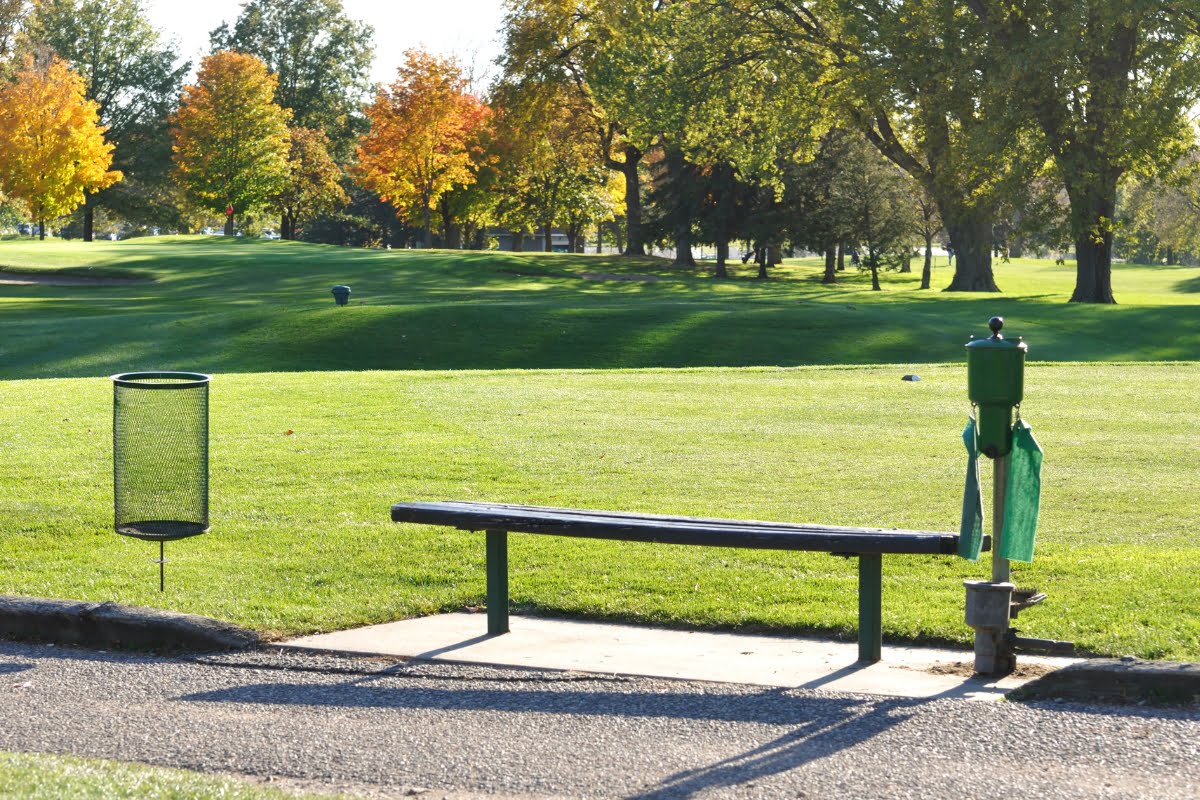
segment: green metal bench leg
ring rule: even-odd
[[[485,534],[486,539],[487,603],[488,633],[492,635],[509,632],[508,558],[507,547],[507,531],[488,530]]]
[[[881,658],[882,640],[882,585],[881,554],[861,554],[859,558],[859,662],[877,663]]]

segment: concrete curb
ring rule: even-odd
[[[53,643],[117,649],[164,650],[219,650],[242,649],[259,644],[261,640],[256,632],[205,617],[150,608],[124,606],[110,602],[100,603],[0,595],[0,637]]]
[[[1172,705],[1200,705],[1200,663],[1148,661],[1128,657],[1120,659],[1090,659],[1050,673],[1011,692],[1008,696],[1013,701],[1055,699],[1090,702],[1141,702]]]

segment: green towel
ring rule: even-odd
[[[962,436],[963,440],[969,455],[963,503],[958,554],[963,557],[972,561],[978,561],[982,549],[983,537],[983,505],[979,479],[978,453],[976,422],[974,418],[970,418]]]
[[[1019,418],[1013,428],[1013,448],[1009,458],[1008,480],[1005,495],[1005,514],[998,555],[1010,560],[1029,563],[1033,561],[1034,545],[1040,505],[1041,479],[1040,475],[1044,454],[1033,435],[1030,426]]]

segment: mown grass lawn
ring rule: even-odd
[[[959,436],[967,411],[959,365],[911,367],[702,370],[226,374],[213,381],[213,531],[206,536],[168,546],[168,593],[158,595],[154,545],[118,537],[111,531],[111,387],[105,379],[6,382],[0,412],[0,591],[165,606],[219,617],[280,634],[332,629],[481,604],[484,592],[482,536],[388,523],[389,503],[417,499],[468,499],[732,517],[947,530],[956,528],[965,460]],[[1195,477],[1200,460],[1200,365],[1037,365],[1030,368],[1025,412],[1047,452],[1043,525],[1035,564],[1016,568],[1017,581],[1050,591],[1051,601],[1021,620],[1032,635],[1075,640],[1092,651],[1189,658],[1200,655],[1199,506]],[[512,597],[524,611],[711,627],[822,631],[851,637],[856,617],[855,563],[829,556],[660,547],[516,536],[512,548]],[[885,560],[884,634],[894,639],[965,640],[961,579],[988,575],[988,567],[954,558],[890,557]],[[919,384],[899,380],[909,369],[920,372]]]
[[[1039,360],[1185,360],[1200,357],[1200,269],[1119,266],[1114,277],[1119,307],[1067,305],[1074,268],[1042,261],[997,264],[997,279],[1005,294],[968,295],[919,290],[918,275],[885,275],[886,292],[872,293],[864,276],[847,271],[844,285],[824,287],[815,261],[789,263],[765,283],[746,276],[721,282],[700,271],[673,271],[660,260],[568,255],[356,250],[282,242],[166,237],[111,243],[0,243],[0,270],[151,275],[155,281],[125,286],[41,287],[0,285],[0,378],[97,376],[149,367],[179,367],[215,372],[407,369],[611,368],[961,362],[963,340],[972,332],[986,334],[986,319],[1000,313],[1033,344],[1032,357]],[[338,282],[352,285],[351,307],[335,308],[329,288]],[[934,286],[948,284],[951,270],[941,263]],[[655,277],[656,282],[595,279],[621,277]]]
[[[1036,562],[1016,569],[1017,582],[1049,591],[1050,601],[1020,619],[1026,634],[1073,640],[1094,653],[1200,658],[1200,500],[1200,363],[1196,302],[1200,270],[1130,267],[1117,270],[1118,307],[1068,306],[1071,271],[1042,262],[998,266],[1005,296],[967,297],[917,291],[908,276],[889,276],[888,292],[871,293],[858,283],[822,288],[815,265],[793,264],[767,283],[675,274],[658,262],[570,256],[366,252],[275,243],[151,240],[95,246],[0,244],[0,262],[20,268],[131,269],[157,276],[154,283],[107,287],[0,286],[0,501],[0,592],[139,603],[213,615],[279,634],[325,630],[480,604],[484,591],[482,536],[390,524],[387,506],[402,499],[467,499],[950,531],[957,525],[965,457],[959,437],[968,410],[961,344],[997,311],[1032,343],[1024,410],[1047,452],[1043,517]],[[710,627],[820,632],[852,637],[856,618],[854,562],[828,556],[673,548],[516,536],[512,546],[512,599],[527,612]],[[156,547],[111,532],[111,372],[149,367],[216,371],[213,387],[213,532],[168,546],[168,592],[157,593]],[[885,558],[884,634],[892,640],[966,641],[961,580],[987,576],[988,566],[947,558]],[[349,282],[366,305],[335,309],[327,288]],[[659,276],[658,283],[585,279],[622,273]],[[1073,358],[1125,360],[1130,363],[1046,363]]]

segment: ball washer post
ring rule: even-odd
[[[1014,588],[1009,561],[1000,555],[1004,522],[1007,481],[1012,439],[1013,409],[1019,406],[1023,398],[1024,362],[1028,347],[1022,340],[1006,340],[1000,332],[1005,322],[1000,316],[989,319],[990,338],[970,341],[967,345],[968,375],[968,394],[976,413],[979,451],[993,461],[992,524],[992,581],[966,581],[966,623],[975,630],[975,672],[994,676],[1007,674],[1015,668],[1015,654],[1009,633]]]

